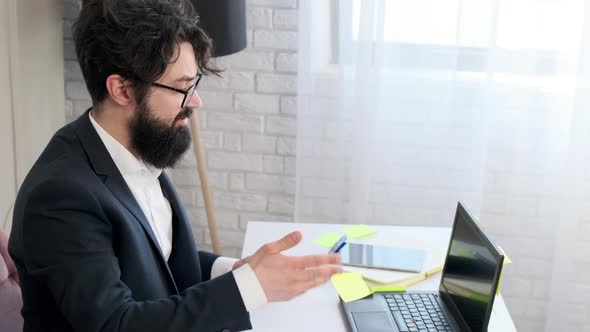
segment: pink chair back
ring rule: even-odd
[[[21,290],[15,265],[8,253],[8,236],[0,227],[0,331],[5,332],[14,332],[23,330],[23,320],[20,311],[22,307],[22,303]]]

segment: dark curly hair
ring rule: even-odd
[[[84,0],[80,14],[74,25],[73,32],[78,60],[94,106],[100,103],[107,97],[106,80],[111,74],[119,74],[133,84],[136,98],[142,99],[146,96],[151,83],[163,75],[168,64],[173,63],[178,58],[180,42],[189,42],[193,47],[198,67],[203,74],[219,74],[220,70],[211,63],[212,43],[210,39],[198,24],[198,16],[189,0]]]

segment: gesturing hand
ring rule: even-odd
[[[252,255],[235,263],[234,269],[244,264],[249,263],[262,287],[269,302],[286,301],[310,289],[325,283],[334,274],[342,272],[339,254],[331,254],[300,256],[290,256],[282,255],[281,252],[296,246],[302,238],[300,231],[295,231],[277,241],[265,244]]]

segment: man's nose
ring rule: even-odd
[[[202,106],[202,101],[197,91],[195,91],[191,98],[186,105],[186,106],[191,108],[198,109]]]

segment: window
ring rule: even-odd
[[[367,13],[368,0],[345,0],[340,2],[340,36],[339,63],[354,63],[359,45],[360,34],[367,35],[374,41],[373,46],[382,48],[376,54],[383,55],[379,59],[383,65],[402,68],[449,69],[470,72],[486,72],[490,59],[494,59],[494,71],[508,74],[542,76],[550,76],[556,73],[560,54],[577,50],[581,37],[584,4],[582,0],[563,1],[553,0],[375,0],[374,13]],[[370,21],[370,25],[360,23]],[[377,11],[383,11],[383,16]]]

